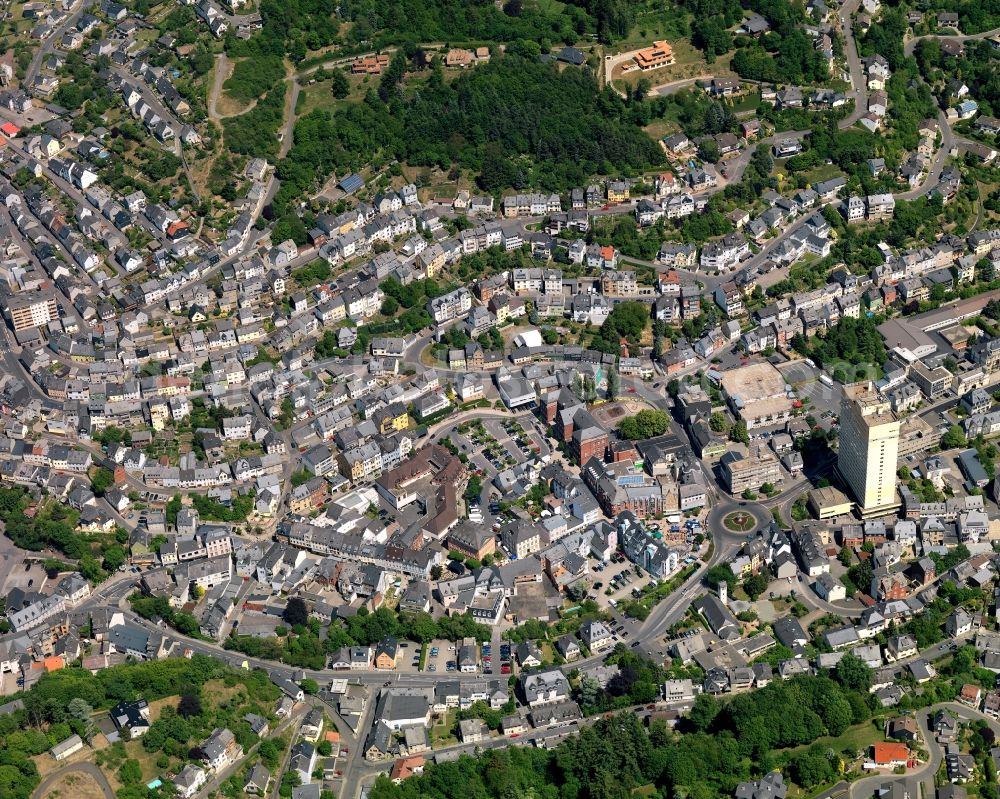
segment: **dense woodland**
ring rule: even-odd
[[[263,0],[260,6],[264,22],[262,31],[247,42],[230,35],[226,41],[227,50],[234,56],[265,54],[286,56],[299,63],[311,52],[337,44],[350,49],[380,49],[395,45],[440,42],[507,42],[526,40],[545,45],[575,44],[583,35],[592,34],[606,44],[626,36],[635,22],[635,0],[570,0],[560,4],[541,3],[534,0],[508,0],[500,7],[492,0],[347,0],[334,7],[325,0]],[[339,33],[343,23],[351,24],[342,38]]]
[[[599,92],[592,74],[579,70],[560,70],[526,55],[495,56],[491,62],[446,83],[440,70],[433,70],[422,84],[404,92],[405,61],[399,53],[383,75],[378,92],[370,92],[364,101],[331,113],[318,109],[297,121],[292,149],[278,168],[282,184],[278,205],[298,196],[331,172],[343,173],[397,159],[415,166],[437,166],[446,170],[456,166],[476,172],[480,187],[487,192],[534,187],[557,191],[584,184],[593,173],[630,173],[661,164],[663,151],[628,117],[628,104],[608,88]]]

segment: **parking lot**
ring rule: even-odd
[[[436,640],[429,644],[425,668],[427,672],[460,674],[457,661],[458,649],[458,644],[445,640]],[[500,650],[504,647],[499,641],[499,629],[494,641],[482,645],[479,649],[479,655],[477,675],[493,677],[502,675],[502,658]],[[410,660],[406,657],[406,666],[410,666]],[[418,646],[415,655],[419,655],[420,650]]]
[[[820,369],[811,366],[803,360],[799,360],[777,366],[786,382],[792,386],[799,398],[805,402],[807,412],[815,416],[817,420],[831,418],[823,415],[829,412],[833,415],[839,414],[843,395],[842,385],[834,382],[831,386],[821,381],[820,377],[825,374]]]

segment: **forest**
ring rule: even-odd
[[[338,43],[350,48],[379,50],[393,45],[435,42],[506,42],[526,40],[545,45],[572,44],[585,34],[594,34],[601,42],[608,43],[626,36],[635,21],[635,0],[571,0],[559,4],[540,3],[535,0],[507,0],[501,5],[489,0],[344,0],[331,15],[331,5],[323,0],[263,0],[260,5],[264,28],[247,42],[230,35],[226,41],[227,52],[236,57],[261,55],[288,56],[293,62],[301,62],[312,52]],[[339,33],[343,23],[351,24],[342,38]]]
[[[276,203],[279,209],[333,172],[342,173],[397,160],[414,166],[467,169],[475,173],[481,190],[492,193],[509,188],[524,190],[531,186],[554,192],[585,184],[593,174],[632,173],[659,165],[664,160],[660,147],[628,119],[627,103],[610,89],[599,91],[592,73],[580,70],[562,70],[529,57],[508,53],[447,83],[437,68],[413,91],[403,93],[405,66],[399,53],[383,76],[378,92],[370,92],[364,101],[330,113],[319,109],[302,117],[295,126],[293,147],[278,169],[282,184]]]

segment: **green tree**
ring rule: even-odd
[[[662,435],[669,429],[670,417],[665,411],[652,409],[644,409],[633,416],[625,417],[619,424],[619,432],[625,438],[631,440],[642,440]]]
[[[710,694],[701,693],[697,696],[688,717],[695,730],[702,732],[708,731],[719,714],[720,708],[718,701]]]
[[[93,492],[97,496],[104,496],[107,491],[114,485],[114,473],[110,470],[102,466],[95,469],[91,478],[91,484]]]
[[[856,691],[867,692],[871,685],[872,669],[860,658],[852,654],[848,653],[839,661],[834,670],[834,677],[845,687]]]
[[[751,574],[743,581],[743,587],[749,597],[754,601],[768,589],[768,582],[766,578],[759,574]]]
[[[607,399],[610,401],[614,401],[618,396],[620,392],[620,379],[618,373],[614,368],[610,368],[608,372],[606,380],[607,392]]]
[[[334,98],[343,99],[348,96],[350,88],[348,80],[343,70],[339,69],[335,69],[332,74],[331,91]]]
[[[119,768],[117,774],[119,780],[124,786],[137,785],[142,782],[142,771],[139,761],[130,758],[125,760]]]
[[[730,430],[729,436],[732,441],[748,445],[750,444],[750,439],[746,424],[742,421],[737,421]]]
[[[966,447],[968,442],[959,425],[951,425],[947,431],[942,435],[940,443],[941,448],[945,450],[949,449]]]

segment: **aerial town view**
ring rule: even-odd
[[[0,799],[1000,799],[1000,0],[4,0],[0,19]]]

